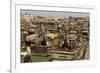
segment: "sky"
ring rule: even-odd
[[[67,17],[71,16],[76,17],[80,17],[89,16],[89,13],[84,12],[86,13],[80,12],[71,12],[57,11],[50,11],[36,10],[27,10],[21,9],[20,12],[21,14],[25,14],[26,13],[30,14],[34,16],[39,16],[50,17],[48,16],[53,17]]]

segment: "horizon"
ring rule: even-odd
[[[31,10],[21,9],[20,12],[22,14],[27,14],[25,13],[30,14],[33,16],[38,16],[51,17],[70,17],[68,16],[77,17],[87,17],[91,15],[87,12],[74,12],[60,11],[51,11],[37,10]]]

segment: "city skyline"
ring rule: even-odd
[[[33,16],[38,16],[51,17],[67,17],[71,16],[76,17],[86,17],[90,15],[89,13],[83,12],[69,12],[65,11],[67,12],[63,11],[51,11],[37,10],[31,10],[21,9],[20,12],[22,14],[27,14],[25,13],[30,14]]]

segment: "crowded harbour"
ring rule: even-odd
[[[89,29],[90,25],[89,20],[89,16],[67,16],[63,17],[57,16],[44,16],[40,15],[34,16],[33,14],[25,13],[20,15],[20,21],[21,31],[20,29],[21,34],[21,38],[20,53],[21,63],[38,62],[45,62],[62,61],[66,61],[83,60],[88,60],[89,58],[89,50],[90,52],[89,43],[89,36],[90,38]]]

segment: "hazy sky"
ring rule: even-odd
[[[89,13],[77,12],[71,12],[57,11],[50,11],[36,10],[27,10],[21,9],[20,13],[21,11],[21,14],[29,13],[27,14],[32,14],[34,16],[47,16],[45,17],[49,16],[62,17],[69,17],[67,16],[80,17],[89,16]]]

